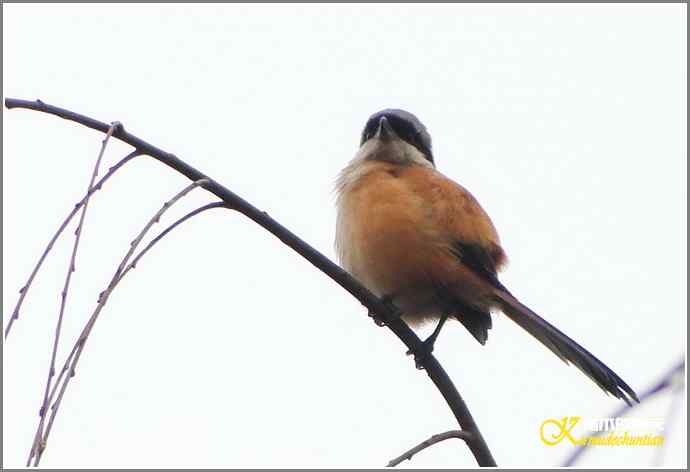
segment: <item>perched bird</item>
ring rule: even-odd
[[[337,203],[336,249],[341,265],[374,294],[392,303],[401,311],[404,320],[414,326],[428,320],[439,321],[433,333],[425,342],[429,353],[447,318],[457,319],[482,345],[486,343],[492,323],[491,311],[500,310],[565,362],[572,363],[604,390],[630,404],[630,399],[639,401],[634,391],[613,371],[588,351],[520,302],[498,279],[497,274],[507,259],[492,221],[474,197],[463,187],[436,170],[431,145],[431,138],[424,125],[411,113],[397,109],[387,109],[371,115],[362,132],[359,151],[339,176],[336,183]]]

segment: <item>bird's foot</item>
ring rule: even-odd
[[[399,309],[398,309],[393,302],[394,295],[385,295],[381,297],[382,303],[388,307],[390,311],[395,313],[399,313]],[[379,315],[370,309],[367,315],[373,319],[376,325],[381,327],[386,325],[386,323],[382,316]]]
[[[427,339],[422,342],[420,352],[416,352],[411,349],[407,351],[406,355],[410,355],[414,354],[416,368],[422,370],[427,357],[433,353],[435,343],[449,315],[444,314],[441,317],[434,331]]]
[[[415,367],[419,370],[424,370],[424,365],[428,357],[433,353],[434,347],[435,337],[433,340],[431,336],[420,344],[418,349],[411,349],[406,352],[407,356],[414,355]]]

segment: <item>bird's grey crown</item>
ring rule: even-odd
[[[374,114],[369,118],[362,133],[360,145],[375,136],[380,123],[381,118],[385,117],[390,125],[398,136],[405,141],[419,150],[432,164],[434,163],[431,142],[431,138],[426,128],[416,116],[409,112],[399,109],[385,109]]]

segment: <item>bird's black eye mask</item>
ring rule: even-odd
[[[385,116],[388,122],[395,132],[399,137],[419,150],[429,162],[434,163],[431,147],[431,138],[424,125],[412,114],[404,110],[392,109],[387,109],[376,113],[369,118],[362,133],[360,146],[375,135],[378,128],[380,119]]]

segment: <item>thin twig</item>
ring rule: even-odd
[[[55,375],[55,364],[60,337],[63,318],[72,275],[76,269],[76,257],[78,250],[88,205],[104,153],[108,142],[114,131],[121,123],[115,122],[111,124],[102,143],[87,189],[85,200],[81,212],[79,222],[75,231],[75,238],[63,289],[61,293],[61,301],[52,350],[50,366],[47,378],[42,405],[39,412],[40,416],[39,423],[26,465],[29,466],[32,458],[38,451],[44,447],[44,443],[41,439],[43,435],[43,429],[45,421],[45,415],[48,404],[48,396],[51,389],[52,380]]]
[[[112,292],[128,270],[124,270],[136,249],[152,226],[158,222],[163,214],[173,205],[195,188],[206,183],[207,179],[200,179],[186,187],[163,205],[161,209],[150,219],[136,238],[130,243],[130,248],[118,267],[106,290],[99,297],[97,307],[87,322],[74,347],[73,352],[70,356],[72,360],[68,367],[69,375],[64,377],[57,399],[51,407],[51,413],[46,430],[40,441],[42,446],[37,452],[33,465],[38,467],[56,416],[62,401],[63,396],[70,381],[76,374],[76,368],[87,341],[101,311]]]
[[[156,244],[165,236],[176,227],[190,218],[197,215],[202,212],[213,208],[226,207],[225,202],[214,202],[196,209],[182,217],[168,227],[157,236],[141,251],[134,258],[129,264],[120,277],[121,279],[131,269],[136,268],[141,258]],[[52,405],[59,386],[63,376],[69,369],[72,359],[78,348],[79,343],[75,343],[70,353],[65,361],[58,377],[54,384],[50,394],[48,403]],[[86,332],[85,328],[77,339],[82,338]]]
[[[668,407],[664,423],[664,441],[657,449],[652,462],[652,467],[660,467],[663,465],[664,455],[669,438],[669,433],[676,420],[679,416],[677,413],[684,399],[683,392],[685,388],[685,379],[681,372],[677,372],[673,382],[671,395],[672,395],[671,401]]]
[[[625,405],[621,407],[609,416],[614,418],[624,416],[637,406],[642,404],[649,399],[673,386],[673,381],[676,375],[682,374],[685,368],[684,358],[665,374],[656,382],[639,396],[640,402],[634,406]],[[590,448],[586,446],[578,446],[567,458],[563,463],[562,467],[570,467],[574,466],[584,452]],[[600,431],[593,434],[596,436],[602,435],[605,431]]]
[[[220,198],[231,208],[241,213],[268,231],[320,270],[356,298],[394,333],[412,353],[424,352],[424,345],[417,335],[402,319],[399,311],[376,296],[344,270],[279,223],[264,212],[258,209],[236,194],[177,157],[119,128],[113,136],[159,161],[193,181],[206,178],[210,181],[202,187]],[[466,443],[480,466],[497,466],[484,439],[467,406],[445,371],[432,353],[421,357],[420,364],[444,398],[463,431],[470,432],[471,436]],[[33,101],[5,98],[5,106],[10,109],[20,108],[38,111],[54,115],[105,133],[109,129],[105,123],[65,109],[49,105],[41,101]]]
[[[185,221],[198,214],[210,209],[223,207],[227,209],[227,205],[222,201],[220,202],[213,202],[200,207],[192,211],[180,218],[168,227],[152,240],[149,243],[132,261],[124,271],[122,275],[124,276],[129,270],[135,268],[141,258],[157,243],[165,236],[176,227]]]
[[[101,189],[104,183],[121,167],[135,157],[141,155],[141,151],[135,150],[126,156],[109,169],[109,170],[89,191],[82,200],[77,203],[58,229],[48,244],[31,273],[27,281],[19,291],[20,295],[11,316],[5,329],[4,336],[6,340],[13,325],[14,321],[18,319],[21,306],[32,283],[44,261],[59,237],[72,219],[91,195]]]
[[[434,435],[396,458],[391,460],[386,467],[394,467],[406,460],[410,460],[416,454],[438,443],[448,439],[455,438],[465,441],[469,440],[470,434],[464,431],[456,430],[450,431]]]

